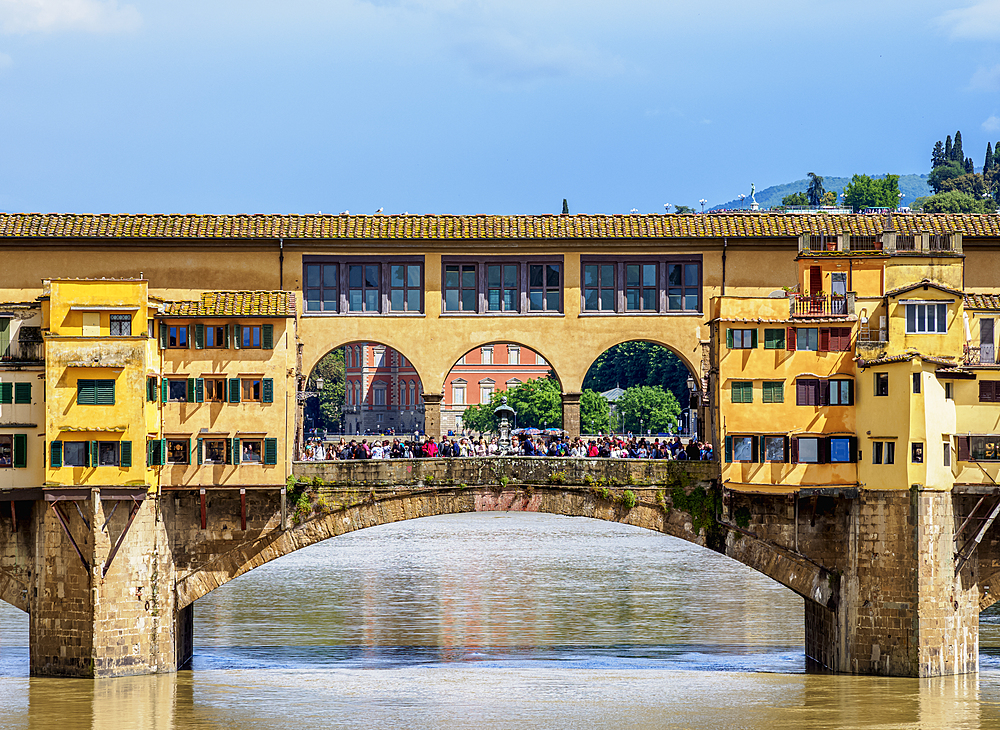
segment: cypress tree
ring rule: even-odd
[[[957,130],[954,140],[953,148],[952,152],[954,160],[964,164],[965,158],[962,146],[962,141],[961,132]]]
[[[945,163],[946,160],[943,143],[939,140],[935,145],[932,152],[931,169],[939,166]]]
[[[974,163],[971,157],[968,158],[966,158],[964,163],[966,172],[969,174],[974,174]]]
[[[994,165],[994,160],[992,148],[991,144],[988,141],[986,153],[983,166],[983,174],[985,175],[988,171],[992,169]]]
[[[946,138],[944,154],[946,161],[953,161],[954,157],[953,155],[952,140],[950,134]]]

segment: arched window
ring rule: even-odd
[[[409,404],[412,406],[416,404],[415,395],[415,383],[411,380],[409,383]]]
[[[346,347],[345,350],[346,354],[345,359],[345,364],[347,368],[353,367],[353,355],[351,347]]]

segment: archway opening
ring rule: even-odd
[[[423,387],[417,370],[404,354],[386,345],[372,341],[355,342],[336,348],[319,360],[307,379],[303,418],[306,439],[322,439],[331,435],[342,436],[369,434],[424,434],[424,412]]]
[[[557,375],[543,354],[532,348],[514,342],[491,342],[472,348],[456,361],[446,377],[441,410],[441,432],[448,436],[496,433],[494,410],[505,397],[517,414],[514,429],[557,430],[562,426],[561,396],[562,388]]]
[[[620,434],[653,435],[679,435],[698,438],[697,403],[698,378],[671,348],[652,341],[630,340],[610,347],[598,356],[588,370],[583,382],[583,396],[581,400],[581,432],[586,433],[612,432]]]

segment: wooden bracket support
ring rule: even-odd
[[[246,505],[246,492],[245,488],[240,488],[240,496],[241,518],[241,530],[246,531],[247,518]]]
[[[52,502],[52,508],[56,515],[64,531],[77,553],[86,570],[89,572],[91,566],[84,556],[73,536],[69,528],[66,516],[62,512],[57,499]]]
[[[103,568],[102,576],[106,576],[115,557],[119,549],[123,542],[126,535],[141,507],[141,500],[137,500],[133,499],[133,503],[130,509],[128,520],[113,548],[111,551]]]
[[[202,530],[207,529],[207,500],[205,488],[200,488],[200,525]]]

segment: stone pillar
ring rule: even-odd
[[[840,601],[833,610],[807,600],[805,615],[805,649],[808,657],[828,668],[843,672],[895,676],[928,677],[978,672],[978,587],[972,560],[957,578],[955,574],[954,517],[951,492],[908,490],[861,490],[851,509],[847,527],[847,563],[840,579]]]
[[[69,490],[51,493],[37,505],[35,565],[29,608],[30,661],[31,673],[37,676],[56,675],[100,678],[176,671],[174,573],[169,541],[154,498],[143,499],[133,517],[131,510],[133,503],[124,490],[105,489],[87,489],[83,499],[61,499]],[[124,538],[112,558],[114,548],[124,531]]]
[[[581,422],[580,405],[581,393],[563,393],[561,397],[562,399],[562,426],[568,438],[574,439],[580,436],[581,432]]]
[[[441,413],[441,404],[443,400],[443,394],[433,394],[423,393],[423,398],[425,407],[424,430],[428,437],[432,437],[436,440],[441,438],[442,434]]]

